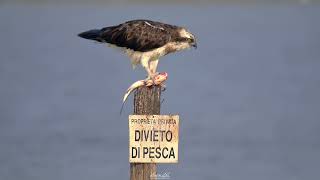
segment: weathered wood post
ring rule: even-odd
[[[137,115],[159,115],[160,113],[160,107],[161,101],[160,103],[161,93],[161,87],[159,86],[145,87],[147,86],[141,86],[135,91],[134,96],[134,114]],[[149,180],[151,176],[156,174],[156,163],[130,163],[130,180]]]

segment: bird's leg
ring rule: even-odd
[[[155,82],[155,77],[160,73],[156,72],[158,64],[159,59],[155,59],[157,60],[153,60],[149,61],[149,68],[151,72],[151,77],[153,82]]]
[[[145,80],[147,81],[151,79],[152,79],[152,72],[149,66],[149,63],[150,59],[148,58],[143,57],[141,60],[141,64],[147,72],[148,75],[146,79]]]
[[[158,63],[158,59],[150,61],[150,59],[148,58],[142,58],[141,61],[141,65],[144,67],[148,74],[148,76],[144,81],[146,86],[159,85],[165,90],[165,87],[164,82],[167,78],[168,74],[166,72],[160,73],[156,72],[157,67]]]
[[[153,74],[158,74],[158,72],[156,72],[159,60],[160,59],[158,59],[150,61],[149,65],[150,63],[150,69]]]

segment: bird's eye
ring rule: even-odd
[[[194,39],[193,38],[189,38],[189,40],[192,44],[194,41]]]

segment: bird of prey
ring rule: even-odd
[[[129,57],[133,66],[140,64],[144,67],[148,75],[146,80],[150,80],[154,81],[155,76],[158,74],[157,69],[159,58],[168,54],[192,47],[197,48],[197,45],[195,36],[185,28],[177,26],[149,20],[132,20],[118,25],[106,27],[99,29],[94,29],[80,33],[79,36],[83,38],[103,43],[107,43],[113,47],[121,48]]]

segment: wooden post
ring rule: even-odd
[[[141,86],[135,91],[134,96],[134,114],[139,115],[159,115],[160,113],[160,107],[161,87],[159,86],[145,87],[147,86]],[[130,163],[130,180],[149,180],[151,175],[155,175],[156,173],[156,163]]]

